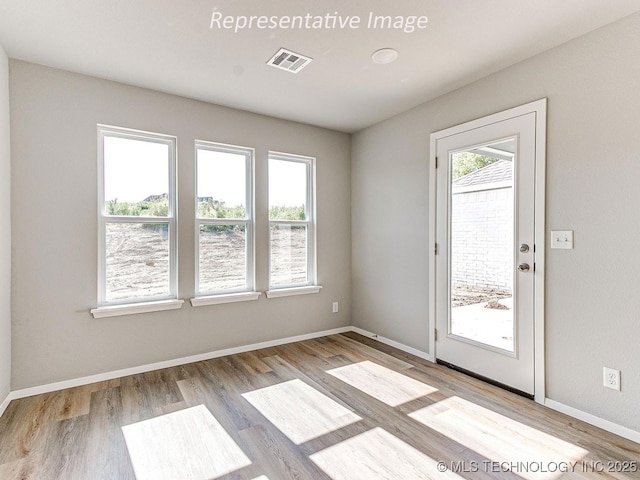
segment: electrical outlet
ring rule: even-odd
[[[620,383],[620,371],[618,370],[606,367],[603,367],[603,383],[604,387],[619,391],[621,390]]]
[[[332,307],[332,312],[334,313],[338,313],[339,311],[339,303],[337,302],[333,302]]]

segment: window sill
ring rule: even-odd
[[[261,296],[261,292],[242,292],[240,293],[226,294],[206,296],[191,298],[191,305],[195,307],[210,305],[249,301],[255,301]]]
[[[180,309],[185,301],[181,300],[166,300],[162,301],[157,301],[131,304],[127,304],[107,306],[100,307],[90,310],[91,314],[96,318],[102,318],[152,312]]]
[[[291,296],[309,294],[314,294],[319,293],[323,286],[303,286],[305,287],[284,288],[265,291],[267,298],[275,298]]]

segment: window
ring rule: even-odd
[[[196,144],[196,219],[197,239],[196,286],[197,296],[228,294],[254,291],[253,202],[253,149],[199,141]]]
[[[315,216],[314,202],[315,172],[315,159],[311,158],[271,152],[269,156],[269,194],[270,260],[270,289],[280,289],[316,285]]]
[[[176,141],[175,137],[104,126],[98,126],[99,156],[99,284],[98,301],[100,306],[104,306],[176,299],[176,230],[175,185]]]

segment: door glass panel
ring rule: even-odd
[[[449,333],[463,339],[510,352],[514,352],[514,255],[514,164],[515,138],[450,154],[451,181],[450,188],[450,314]]]

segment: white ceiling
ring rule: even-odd
[[[640,0],[197,0],[0,0],[0,42],[10,57],[250,111],[353,133],[370,125],[640,10]],[[335,14],[361,17],[359,29],[246,29],[236,32],[209,27],[213,10],[228,16],[281,16]],[[368,14],[398,16],[427,15],[427,28],[411,33],[390,29],[366,29]],[[281,46],[314,58],[313,62],[297,75],[265,65]],[[370,58],[372,51],[389,46],[399,50],[399,60],[389,65],[375,65]]]

